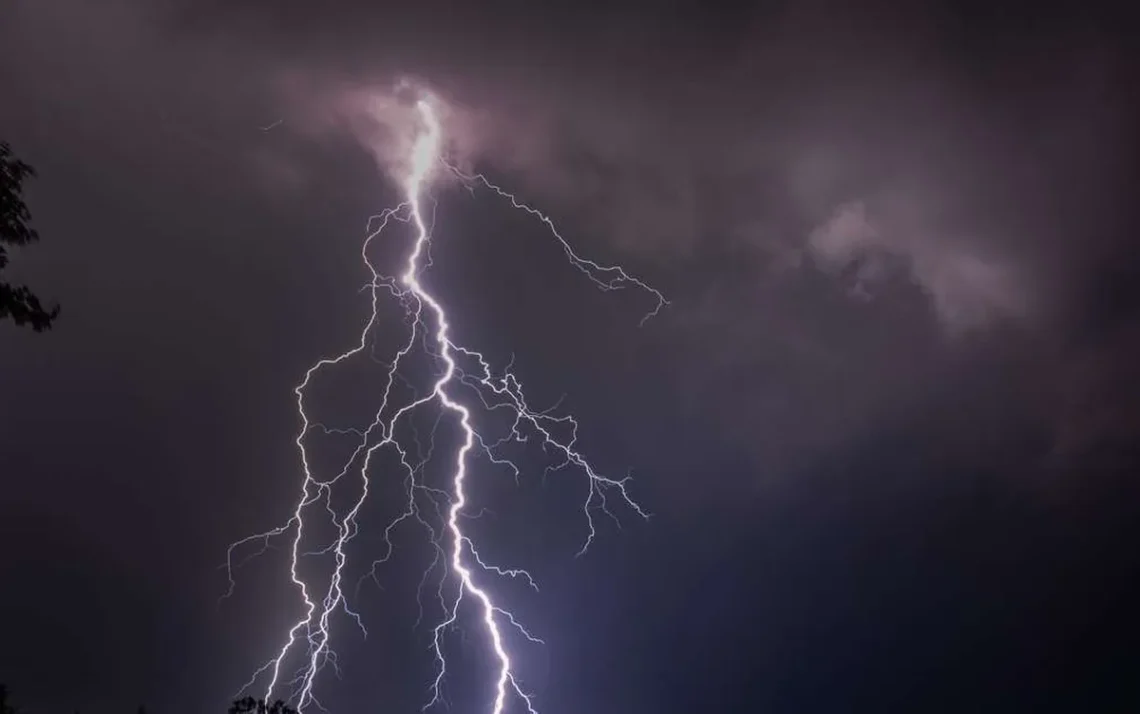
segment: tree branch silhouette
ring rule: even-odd
[[[229,710],[228,714],[297,714],[296,710],[293,709],[280,700],[276,701],[271,705],[267,704],[264,700],[258,700],[251,697],[246,698],[235,701]]]
[[[25,180],[35,176],[35,169],[15,156],[6,142],[0,142],[0,275],[9,262],[8,247],[24,247],[39,240],[39,235],[29,224],[31,219],[30,212],[23,199],[23,185]],[[30,288],[24,285],[14,285],[0,279],[0,320],[11,319],[18,326],[28,325],[37,333],[51,328],[60,310],[59,305],[47,309]]]

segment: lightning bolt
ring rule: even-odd
[[[549,218],[480,174],[465,174],[444,156],[445,139],[434,97],[424,95],[415,102],[417,126],[402,184],[403,202],[372,218],[360,254],[370,276],[371,313],[354,348],[312,364],[294,390],[301,426],[295,440],[304,476],[290,519],[278,527],[239,540],[229,547],[225,566],[232,594],[236,567],[269,549],[274,538],[289,537],[289,577],[303,604],[303,613],[287,631],[282,644],[239,691],[239,695],[265,680],[265,700],[281,692],[300,711],[311,705],[324,709],[315,693],[318,676],[328,665],[338,670],[338,659],[331,645],[331,622],[341,612],[367,634],[362,618],[351,607],[345,593],[348,546],[361,529],[357,519],[368,498],[373,456],[385,448],[396,455],[403,471],[406,500],[404,510],[382,530],[386,549],[357,583],[357,590],[393,553],[393,531],[406,522],[423,528],[437,554],[420,581],[420,595],[434,570],[442,569],[437,594],[444,616],[432,629],[431,650],[437,669],[424,710],[443,703],[443,684],[448,673],[444,635],[460,620],[460,606],[465,600],[473,603],[496,665],[492,714],[503,714],[513,699],[530,714],[537,714],[531,696],[522,688],[509,650],[508,635],[514,633],[531,643],[542,643],[494,598],[486,583],[503,578],[517,579],[538,590],[528,571],[488,563],[464,528],[464,521],[481,515],[468,513],[472,452],[482,453],[492,465],[509,469],[518,479],[521,469],[500,453],[505,444],[537,440],[546,453],[558,456],[546,473],[575,467],[586,479],[582,508],[586,531],[579,554],[586,552],[596,536],[595,513],[616,517],[610,507],[612,499],[646,519],[649,514],[630,496],[628,478],[613,479],[600,473],[577,448],[578,425],[573,417],[533,408],[510,366],[497,373],[480,352],[455,343],[448,314],[440,299],[425,287],[420,276],[431,265],[430,246],[434,220],[425,211],[430,184],[441,173],[451,174],[473,192],[484,188],[543,223],[573,266],[604,291],[632,287],[648,292],[656,303],[643,322],[668,304],[661,293],[619,267],[601,265],[578,255]],[[309,417],[305,393],[318,373],[365,353],[378,322],[378,306],[387,297],[401,304],[410,333],[386,368],[385,385],[371,423],[361,428],[332,428]],[[409,416],[432,406],[439,410],[435,425],[449,414],[463,435],[453,456],[447,488],[436,488],[425,481],[424,466],[435,456],[434,429],[427,452]],[[370,246],[392,222],[406,223],[415,235],[399,278],[382,275],[369,257]],[[337,473],[321,477],[311,465],[308,442],[314,434],[353,438],[355,446]],[[427,393],[417,394],[400,371],[420,347],[437,370]],[[506,435],[492,440],[476,428],[476,413],[505,412],[511,423]],[[313,511],[323,511],[336,534],[315,550],[307,543]],[[352,473],[359,477],[359,492],[346,509],[336,507],[332,492]],[[332,559],[327,583],[302,573],[302,559],[316,556]],[[261,545],[239,563],[235,556],[250,546]],[[399,404],[400,386],[413,395]],[[424,511],[429,504],[437,518]],[[293,669],[290,658],[301,660]]]

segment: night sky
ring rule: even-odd
[[[580,481],[486,474],[489,515],[476,526],[488,551],[532,571],[542,592],[506,585],[496,590],[547,645],[516,650],[541,713],[1140,711],[1140,557],[1140,263],[1136,262],[1135,65],[1126,24],[1088,3],[859,3],[656,4],[430,0],[402,3],[281,0],[13,0],[0,5],[0,137],[39,171],[26,196],[43,242],[18,253],[6,272],[64,307],[53,332],[41,334],[0,323],[0,677],[26,712],[128,712],[142,702],[159,714],[220,713],[299,613],[280,548],[240,569],[232,597],[222,568],[230,542],[284,521],[300,484],[293,388],[313,360],[351,345],[368,310],[359,250],[368,217],[399,200],[354,101],[409,75],[446,97],[464,160],[548,211],[583,254],[622,265],[662,290],[672,305],[638,328],[653,299],[635,291],[601,292],[568,266],[542,227],[483,194],[440,186],[430,282],[451,310],[461,339],[515,365],[536,403],[562,402],[581,421],[581,447],[609,474],[634,473],[633,492],[654,517],[600,521],[597,543],[581,558]],[[335,628],[344,680],[321,679],[322,701],[335,712],[415,712],[426,700],[431,664],[413,596],[428,552],[410,531],[376,584],[360,590],[367,641],[342,619]],[[488,712],[478,630],[468,627],[447,693],[454,713]],[[319,400],[321,414],[358,420],[372,384],[347,369]],[[390,512],[391,487],[379,489],[374,524]],[[396,345],[401,323],[391,312],[380,343]],[[381,545],[372,531],[356,544],[363,559]]]

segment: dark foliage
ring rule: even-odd
[[[37,232],[29,225],[30,213],[22,198],[23,180],[36,176],[34,169],[13,155],[8,144],[0,141],[0,273],[8,263],[8,246],[22,247],[40,240]],[[45,308],[37,297],[27,286],[10,284],[0,279],[0,320],[11,319],[18,325],[28,325],[37,332],[50,329],[59,312],[59,307]],[[8,714],[3,709],[0,714]]]
[[[288,706],[283,702],[279,700],[269,706],[264,700],[256,700],[252,697],[245,697],[247,698],[235,701],[229,710],[229,714],[297,714],[295,710]]]

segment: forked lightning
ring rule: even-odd
[[[649,515],[630,497],[626,478],[612,479],[597,471],[577,448],[577,422],[570,416],[556,416],[530,407],[520,382],[508,368],[497,374],[480,352],[454,343],[448,313],[438,297],[426,289],[419,279],[430,263],[431,222],[424,213],[432,180],[441,173],[451,174],[473,189],[482,187],[543,222],[572,265],[603,290],[633,287],[646,291],[656,302],[646,319],[668,304],[661,293],[617,267],[600,265],[577,254],[548,217],[480,175],[466,175],[446,159],[444,131],[433,96],[423,95],[413,106],[417,127],[401,187],[405,201],[373,219],[360,253],[370,274],[371,313],[354,347],[334,357],[321,359],[309,368],[294,392],[302,426],[296,438],[304,479],[291,517],[280,527],[242,539],[230,547],[226,563],[232,592],[235,556],[242,547],[261,544],[261,553],[275,536],[290,538],[290,577],[304,605],[301,617],[289,628],[279,648],[243,688],[243,692],[263,681],[266,701],[282,697],[301,709],[321,705],[316,694],[317,678],[327,665],[338,666],[331,644],[331,622],[341,612],[363,630],[362,618],[349,607],[345,589],[347,547],[361,529],[357,519],[368,497],[372,455],[389,448],[403,466],[407,500],[402,513],[382,530],[387,548],[365,577],[390,555],[392,529],[411,518],[423,528],[439,555],[424,577],[438,565],[445,566],[439,592],[445,615],[433,629],[432,646],[437,669],[424,710],[442,703],[442,685],[449,671],[444,639],[449,628],[459,623],[461,603],[466,599],[473,604],[497,668],[490,714],[502,714],[517,705],[531,714],[536,711],[512,664],[510,638],[538,642],[488,590],[496,578],[517,578],[534,587],[528,572],[493,565],[482,556],[463,527],[473,483],[469,463],[472,450],[480,449],[494,464],[521,471],[499,451],[507,442],[537,439],[559,460],[546,469],[576,468],[585,478],[583,509],[586,532],[580,552],[585,552],[595,537],[595,512],[609,513],[610,497],[643,518]],[[363,353],[378,322],[378,306],[383,298],[397,299],[406,311],[411,332],[389,363],[373,420],[365,428],[336,431],[355,440],[355,448],[336,473],[321,477],[312,469],[306,439],[312,434],[333,432],[311,418],[306,410],[306,390],[317,373]],[[396,433],[413,412],[432,405],[456,421],[462,438],[451,457],[453,465],[448,489],[435,489],[423,481],[423,467],[433,450],[424,455]],[[407,223],[415,234],[401,275],[395,278],[382,275],[369,257],[369,247],[393,220]],[[396,405],[402,365],[418,356],[431,362],[437,376],[429,392]],[[512,424],[506,437],[485,439],[476,424],[477,415],[507,409]],[[336,527],[330,543],[309,543],[306,517],[310,509],[321,509]],[[345,511],[334,506],[333,488],[351,472],[360,479],[359,496]],[[301,573],[300,560],[315,553],[332,559],[331,575],[319,584]],[[420,511],[425,500],[437,506],[435,515]],[[301,659],[297,669],[285,662],[291,657]]]

